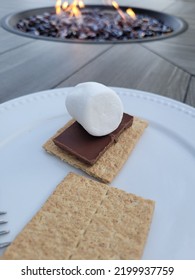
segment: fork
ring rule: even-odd
[[[3,248],[8,247],[6,246],[10,245],[10,242],[2,242],[4,243],[0,243],[0,249]],[[3,235],[10,233],[9,232],[9,230],[0,230],[0,236]],[[5,220],[0,220],[0,225],[6,224],[8,222]],[[3,215],[7,214],[5,213],[7,212],[0,211],[0,216]]]

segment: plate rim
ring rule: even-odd
[[[192,117],[193,118],[195,118],[195,108],[178,100],[172,99],[169,97],[159,95],[155,93],[140,90],[128,88],[118,87],[109,87],[116,91],[116,93],[129,95],[137,98],[142,99],[149,101],[169,107],[170,109],[174,109]],[[23,105],[26,103],[33,101],[44,99],[50,97],[56,96],[60,96],[64,94],[63,91],[66,91],[71,89],[74,87],[65,87],[63,88],[58,88],[45,90],[32,93],[14,98],[10,100],[4,102],[0,104],[0,113],[11,109],[19,105]]]

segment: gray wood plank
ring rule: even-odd
[[[55,4],[55,0],[40,0],[42,1],[36,0],[27,0],[29,1],[23,0],[10,0],[8,1],[0,0],[1,6],[1,7],[6,8],[14,9],[19,8],[19,9],[27,7],[31,7],[50,6],[54,6]],[[118,0],[116,1],[120,4],[119,5],[140,7],[158,9],[156,10],[161,10],[163,9],[175,1],[176,0],[164,0],[162,1],[150,0],[144,1],[146,0]],[[85,4],[102,4],[107,5],[111,3],[111,0],[84,0]],[[16,5],[16,1],[17,3],[17,8]],[[68,2],[71,3],[71,1]]]
[[[119,45],[115,46],[107,45],[102,46],[98,45],[82,45],[53,43],[42,41],[36,41],[18,36],[7,33],[0,29],[0,82],[1,86],[0,97],[0,102],[22,95],[37,91],[59,86],[65,86],[74,85],[80,82],[91,80],[95,80],[111,86],[115,86],[135,88],[148,91],[167,96],[183,101],[185,96],[190,75],[184,71],[194,74],[194,34],[195,30],[194,15],[195,3],[186,1],[185,2],[173,0],[138,0],[118,0],[119,4],[149,8],[156,10],[165,10],[170,13],[179,14],[182,5],[184,8],[184,15],[190,23],[190,29],[185,33],[177,37],[163,41],[158,41],[141,45]],[[8,0],[10,1],[0,0],[0,16],[1,16],[13,11],[43,6],[51,6],[55,4],[55,0]],[[107,3],[106,0],[86,0],[85,3]]]
[[[187,30],[183,33],[175,37],[169,39],[152,42],[148,43],[144,43],[143,45],[154,52],[158,55],[162,57],[176,65],[182,69],[193,75],[195,75],[195,17],[194,19],[188,18],[188,22],[189,26]]]
[[[148,48],[178,66],[185,70],[191,74],[195,75],[195,16],[194,18],[195,10],[195,5],[194,1],[177,1],[167,8],[165,11],[171,14],[182,17],[186,21],[188,25],[188,29],[183,33],[173,38],[168,39],[161,41],[157,41],[150,44],[145,44]]]
[[[192,2],[193,4],[194,0],[176,0],[174,1],[183,2]]]
[[[121,5],[133,7],[145,8],[150,9],[148,8],[155,10],[160,11],[164,9],[170,5],[170,4],[174,3],[174,0],[162,0],[164,1],[148,0],[117,0],[120,6]],[[102,2],[108,3],[109,1],[110,0],[105,0]],[[90,1],[92,0],[88,0]]]
[[[1,10],[4,9],[11,12],[16,11],[18,11],[24,8],[30,8],[46,6],[54,6],[55,4],[55,0],[27,0],[29,1],[23,0],[10,0],[8,1],[0,0],[0,4]]]
[[[74,75],[73,75],[58,86],[58,87],[73,86],[80,82],[95,81],[102,83],[108,86],[124,87],[137,89],[151,92],[170,97],[183,102],[190,76],[186,73],[173,65],[147,50],[140,45],[133,44],[131,45],[119,45],[115,46],[92,62],[88,64]]]
[[[195,77],[193,76],[190,81],[190,85],[187,93],[187,97],[185,103],[191,106],[195,107]]]
[[[0,96],[0,102],[2,102],[29,93],[46,89],[52,88],[76,72],[87,63],[94,59],[110,48],[110,45],[101,46],[94,45],[54,43],[43,41],[35,41],[32,44],[23,46],[0,56],[0,83],[1,87]]]
[[[35,41],[28,38],[22,37],[11,33],[1,28],[0,29],[0,55],[11,50],[15,48],[17,48],[25,44],[28,44],[33,42]]]
[[[37,0],[33,1],[34,0],[27,0],[29,1],[23,0],[10,0],[8,1],[0,0],[0,18],[1,18],[11,13],[28,9],[33,8],[48,6],[54,6],[55,4],[55,0],[40,0],[42,1]]]
[[[195,9],[195,5],[193,0],[192,2],[186,1],[177,1],[168,7],[167,12],[169,12],[171,14],[182,17],[187,19],[188,18],[194,19]]]

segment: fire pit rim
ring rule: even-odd
[[[170,20],[174,20],[174,24],[177,24],[178,26],[177,30],[165,35],[137,39],[121,40],[100,40],[82,39],[56,38],[52,37],[42,36],[31,34],[27,32],[23,32],[16,28],[11,21],[16,23],[15,19],[17,16],[17,20],[25,18],[23,17],[21,18],[22,15],[30,16],[37,12],[50,12],[54,11],[55,13],[55,8],[50,6],[45,7],[41,7],[29,9],[11,13],[5,16],[1,20],[1,26],[6,30],[12,33],[25,37],[33,39],[50,41],[62,43],[66,43],[97,44],[119,44],[140,43],[149,42],[166,39],[174,37],[182,33],[187,30],[188,26],[187,22],[181,18],[164,12],[152,10],[147,8],[131,7],[135,12],[137,11],[141,13],[147,13],[147,15],[155,17],[158,19],[164,17],[168,18]],[[103,5],[85,5],[85,8],[98,8],[103,9],[113,10],[113,6]],[[127,10],[128,6],[121,6],[119,7],[123,10]]]

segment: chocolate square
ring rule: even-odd
[[[57,146],[66,151],[77,157],[81,161],[86,163],[90,165],[93,165],[110,146],[115,142],[116,142],[119,136],[124,130],[132,125],[133,121],[133,117],[125,113],[124,112],[122,120],[118,128],[114,131],[108,135],[99,137],[90,135],[79,123],[75,121],[75,122],[59,135],[52,140]]]

